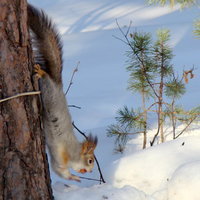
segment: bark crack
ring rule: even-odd
[[[2,180],[3,178],[2,183],[2,189],[3,187],[2,192],[3,200],[5,199],[6,200],[5,198],[5,194],[6,186],[7,185],[6,182],[6,178],[7,168],[3,171]]]

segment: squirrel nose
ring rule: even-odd
[[[78,172],[82,173],[86,173],[88,171],[85,169],[80,169],[80,171]]]

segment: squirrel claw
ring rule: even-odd
[[[34,72],[35,72],[37,77],[40,78],[42,77],[47,73],[43,70],[42,70],[40,65],[39,64],[35,64],[34,67]]]

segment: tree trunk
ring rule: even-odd
[[[143,149],[147,148],[146,147],[147,141],[147,113],[146,109],[145,94],[143,90],[141,96],[142,94],[142,109],[144,113],[143,114],[144,125],[143,126],[144,130],[143,135]]]
[[[163,127],[164,121],[163,112],[162,103],[161,106],[159,113],[160,111],[160,123],[159,121],[160,125],[160,129],[161,143],[165,142],[164,133]]]
[[[44,137],[41,133],[38,104],[39,105],[38,96],[27,96],[25,97],[20,97],[1,103],[0,104],[0,200],[12,200],[16,199],[21,200],[29,199],[40,200],[44,200],[53,199],[50,181],[47,159],[45,152],[45,148]],[[34,90],[32,75],[32,53],[29,41],[29,35],[27,27],[27,5],[26,0],[1,0],[0,3],[0,83],[0,99],[17,94]]]
[[[176,137],[176,126],[175,111],[174,107],[175,99],[173,96],[173,100],[171,104],[171,117],[173,132],[173,139],[177,138]]]

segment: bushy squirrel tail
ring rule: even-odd
[[[62,84],[61,76],[62,70],[62,45],[61,41],[60,36],[51,20],[44,12],[44,11],[38,9],[29,4],[28,5],[28,22],[29,26],[33,33],[30,34],[32,34],[33,44],[35,63],[41,65],[42,67],[57,84]]]

